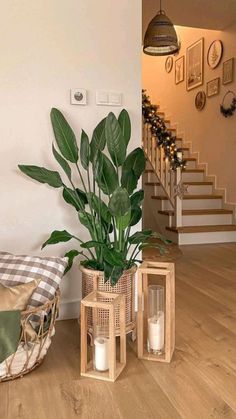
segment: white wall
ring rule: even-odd
[[[94,127],[110,110],[117,112],[121,109],[95,106],[95,89],[108,89],[124,92],[123,105],[130,113],[133,127],[131,147],[140,144],[141,121],[140,110],[141,69],[140,56],[141,34],[141,0],[135,0],[135,4],[128,0],[101,0],[97,3],[93,0],[23,0],[19,1],[9,0],[1,3],[0,26],[0,137],[1,141],[0,164],[0,249],[17,253],[63,255],[65,251],[74,247],[77,243],[48,247],[42,253],[39,247],[53,229],[66,229],[86,238],[84,230],[79,227],[74,209],[63,203],[60,191],[33,181],[21,174],[17,168],[18,163],[40,165],[57,170],[57,165],[51,156],[51,145],[53,138],[49,117],[51,107],[55,106],[62,110],[78,135],[82,127],[90,135]],[[77,265],[63,281],[62,287],[63,291],[62,298],[64,303],[75,301],[75,306],[62,305],[62,313],[64,317],[71,317],[73,308],[78,311],[78,301],[80,297],[80,277]],[[83,87],[89,90],[89,105],[85,107],[71,106],[69,102],[69,91],[71,87]]]
[[[218,77],[222,78],[222,69],[224,61],[236,56],[236,24],[221,32],[201,29],[182,27],[176,27],[181,40],[181,50],[178,56],[174,57],[174,61],[184,54],[186,58],[186,48],[199,39],[204,37],[204,84],[188,92],[186,90],[186,80],[175,86],[174,75],[174,65],[171,73],[166,73],[165,68],[165,63],[166,57],[151,57],[143,54],[143,87],[146,88],[153,102],[160,103],[161,108],[165,110],[167,115],[171,117],[171,122],[178,125],[178,130],[181,135],[183,131],[185,140],[192,142],[194,151],[200,152],[200,161],[203,163],[208,163],[208,175],[217,175],[217,187],[227,191],[227,203],[236,204],[236,195],[235,182],[236,170],[235,166],[236,146],[235,134],[236,130],[236,114],[230,118],[224,118],[220,112],[220,104],[224,95],[229,90],[233,90],[236,94],[236,62],[234,70],[234,82],[224,86],[221,83],[219,95],[207,99],[205,108],[201,111],[196,110],[194,102],[196,94],[200,90],[206,90],[206,83],[211,80]],[[214,70],[210,69],[207,63],[207,52],[210,45],[215,39],[221,39],[224,46],[224,52],[222,60],[219,66]]]

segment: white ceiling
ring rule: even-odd
[[[162,8],[175,25],[203,28],[208,29],[221,30],[226,28],[236,22],[236,0],[162,0]],[[148,23],[157,12],[159,8],[159,0],[143,0],[143,34],[145,33]]]

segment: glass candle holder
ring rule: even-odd
[[[165,316],[164,297],[165,299],[164,291],[164,287],[159,285],[150,285],[148,288],[148,317],[147,322],[148,322],[147,345],[147,349],[149,353],[156,354],[163,354],[164,350],[165,342]]]

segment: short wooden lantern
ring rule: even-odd
[[[175,272],[173,263],[168,263],[149,261],[144,261],[140,266],[138,270],[138,314],[137,323],[138,333],[137,337],[138,353],[138,358],[155,361],[164,362],[170,362],[174,351],[175,341]]]
[[[107,292],[93,291],[81,301],[81,375],[102,380],[114,382],[123,370],[126,364],[126,340],[125,317],[125,296],[122,294],[111,293]],[[115,316],[118,310],[120,318],[120,346],[119,357],[117,360],[116,344]],[[92,344],[92,351],[87,342],[88,318],[88,310],[92,310],[93,321]],[[105,314],[108,319],[107,326],[100,325],[101,311]]]

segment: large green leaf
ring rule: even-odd
[[[101,189],[106,195],[111,195],[118,185],[118,176],[114,166],[107,156],[103,153],[99,151],[96,156],[93,169],[95,178],[98,185]]]
[[[83,253],[73,249],[74,250],[71,250],[65,254],[65,257],[69,258],[68,259],[68,264],[65,270],[64,275],[70,270],[73,264],[74,258],[79,255]]]
[[[127,146],[130,140],[131,134],[131,123],[130,118],[128,112],[124,109],[123,109],[120,114],[118,118],[119,125],[120,125],[123,136],[125,140],[126,146]]]
[[[126,189],[128,192],[130,196],[136,188],[137,187],[138,179],[133,170],[134,169],[131,169],[127,170],[123,170],[122,172],[121,183],[122,187]]]
[[[131,205],[129,197],[127,190],[121,187],[118,187],[113,193],[110,200],[109,205],[109,209],[112,215],[116,217],[120,217],[125,215],[130,211],[131,207]]]
[[[94,130],[93,133],[91,142],[90,147],[91,151],[90,155],[90,159],[92,162],[98,150],[103,151],[105,147],[106,143],[105,130],[106,118],[104,118],[97,126]]]
[[[130,226],[134,226],[135,225],[141,220],[142,216],[142,209],[141,211],[140,207],[136,206],[131,209],[131,215]]]
[[[124,163],[123,167],[123,171],[129,171],[132,169],[136,177],[139,179],[145,169],[146,162],[144,153],[142,149],[138,147],[139,148],[134,149],[127,157]]]
[[[94,239],[96,238],[96,233],[95,235],[93,220],[91,214],[88,213],[84,211],[78,211],[79,219],[82,225],[87,228],[93,240]],[[97,224],[95,224],[95,227],[97,227]]]
[[[71,181],[71,169],[68,163],[57,151],[54,146],[53,144],[52,147],[53,154],[55,158],[66,174]]]
[[[56,141],[59,149],[64,157],[68,160],[73,163],[77,163],[78,159],[78,148],[75,135],[72,129],[61,112],[57,108],[52,108],[51,113],[51,120]]]
[[[81,163],[84,169],[87,170],[89,165],[90,151],[89,140],[87,134],[82,129],[81,138],[80,153],[80,157]]]
[[[125,230],[129,225],[130,224],[131,214],[131,210],[129,210],[125,215],[121,216],[115,217],[117,229]]]
[[[61,231],[56,231],[58,230],[51,232],[51,235],[47,241],[46,240],[42,246],[42,249],[46,246],[48,245],[55,244],[62,242],[66,242],[75,237],[69,233],[65,230]]]
[[[89,249],[97,247],[103,247],[105,244],[104,243],[92,240],[91,241],[85,242],[82,244],[81,243],[81,248]]]
[[[41,183],[45,183],[55,188],[59,188],[59,187],[63,186],[63,183],[60,176],[58,172],[49,170],[45,168],[31,165],[18,165],[19,169],[25,174],[35,180],[36,180]]]
[[[91,205],[94,211],[98,214],[100,214],[102,220],[109,224],[111,221],[111,215],[108,207],[102,199],[101,199],[93,193],[92,192],[87,194],[88,198],[89,200],[90,198]]]
[[[88,204],[87,196],[85,192],[78,188],[76,188],[76,191],[78,195],[79,199],[83,204],[83,206],[87,204]]]
[[[123,267],[124,263],[123,257],[122,257],[121,253],[117,251],[114,249],[109,249],[109,248],[105,246],[104,249],[104,258],[106,262],[113,266],[118,266]]]
[[[144,192],[142,189],[136,192],[130,197],[131,205],[132,207],[139,206],[141,205],[144,199]]]
[[[108,150],[112,159],[112,160],[116,167],[120,166],[124,163],[126,154],[126,145],[124,137],[118,121],[114,114],[115,113],[110,112],[106,119],[105,130],[106,139]]]
[[[135,232],[131,237],[130,235],[129,240],[128,238],[129,243],[133,244],[137,244],[145,242],[149,238],[152,236],[152,230],[142,230],[144,231]]]
[[[63,192],[63,197],[66,202],[71,205],[78,211],[82,209],[84,209],[85,205],[84,200],[80,198],[80,197],[77,192],[67,187],[64,187]]]
[[[114,287],[117,283],[121,276],[122,276],[124,269],[123,267],[115,266],[114,266],[111,273],[110,278],[110,282],[112,287]]]

